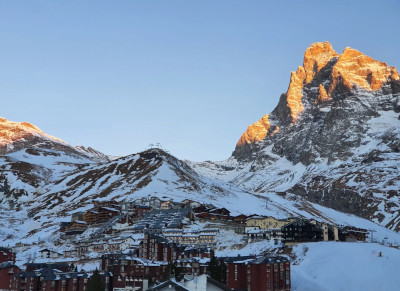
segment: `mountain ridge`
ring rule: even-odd
[[[181,201],[187,198],[229,209],[234,214],[259,214],[275,216],[298,215],[316,218],[335,223],[353,221],[351,213],[372,222],[357,220],[360,227],[380,225],[396,231],[400,230],[400,183],[398,175],[400,160],[400,83],[396,69],[346,48],[346,54],[338,55],[327,42],[312,45],[306,52],[303,67],[292,73],[288,91],[280,97],[277,107],[270,113],[262,118],[242,140],[243,144],[236,147],[231,157],[224,161],[198,163],[180,160],[159,149],[152,149],[139,153],[113,159],[89,147],[79,146],[75,147],[48,137],[33,125],[18,123],[11,128],[21,137],[8,140],[12,147],[6,146],[0,154],[0,208],[23,227],[14,224],[13,233],[0,231],[0,237],[10,236],[15,238],[45,236],[56,232],[58,223],[75,211],[88,209],[94,199],[115,199],[119,201],[129,201],[150,195]],[[11,222],[6,216],[0,219],[0,225],[5,226]],[[344,75],[343,66],[348,70]],[[288,95],[293,97],[289,103]]]

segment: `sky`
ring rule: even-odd
[[[400,1],[235,1],[231,0],[187,1],[164,0],[156,1],[0,1],[0,116],[13,121],[28,121],[49,134],[60,138],[72,145],[90,146],[107,154],[116,155],[127,155],[147,149],[149,145],[158,143],[176,157],[195,161],[227,159],[231,154],[239,138],[249,125],[274,109],[282,93],[286,92],[291,72],[301,65],[305,49],[314,42],[329,41],[339,54],[348,45],[374,58],[400,68],[400,39],[398,35],[400,24]]]

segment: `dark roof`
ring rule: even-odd
[[[220,258],[226,263],[231,263],[242,264],[240,263],[247,264],[266,264],[288,262],[290,261],[285,257],[281,256],[274,256],[264,255],[262,256],[246,256],[230,257]]]
[[[11,262],[3,262],[1,263],[0,264],[0,270],[3,269],[13,267],[17,267],[19,270],[19,267],[18,267],[14,264]]]
[[[208,275],[207,276],[207,282],[212,284],[225,291],[231,291],[231,288],[228,287],[224,284],[214,279]]]
[[[14,253],[11,249],[3,247],[0,247],[0,251],[6,251]]]

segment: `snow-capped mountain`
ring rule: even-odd
[[[29,123],[19,123],[0,118],[0,237],[13,241],[23,238],[36,239],[56,233],[60,221],[69,220],[72,212],[90,208],[93,199],[127,201],[150,195],[180,201],[188,198],[228,209],[234,214],[261,214],[284,218],[290,215],[312,217],[331,222],[379,230],[380,235],[389,237],[394,233],[384,227],[397,231],[400,227],[399,205],[400,129],[400,80],[396,69],[374,60],[353,49],[347,48],[339,56],[327,42],[314,44],[305,52],[303,67],[292,73],[288,91],[282,95],[274,111],[249,127],[240,139],[231,158],[225,161],[196,163],[180,160],[159,149],[153,149],[124,157],[113,158],[88,147],[74,147],[57,138],[48,135]],[[362,219],[345,213],[350,213],[367,219]]]
[[[374,221],[392,229],[400,230],[399,206],[400,170],[400,78],[396,68],[375,60],[354,49],[346,48],[340,55],[334,51],[328,42],[312,44],[305,52],[303,66],[292,72],[287,92],[281,95],[279,103],[273,111],[248,127],[239,140],[231,158],[226,161],[199,163],[192,165],[198,172],[228,181],[257,192],[287,192],[302,196],[308,200],[337,210],[357,215]]]

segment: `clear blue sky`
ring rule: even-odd
[[[238,139],[248,126],[276,107],[280,94],[287,90],[290,72],[301,65],[304,51],[311,43],[328,40],[339,53],[348,45],[393,66],[400,67],[400,1],[168,1],[155,1],[0,1],[0,76],[1,116],[14,121],[29,121],[48,133],[58,137],[73,145],[91,146],[108,154],[125,155],[143,150],[151,143],[159,142],[178,158],[196,160],[221,160],[229,157]]]

